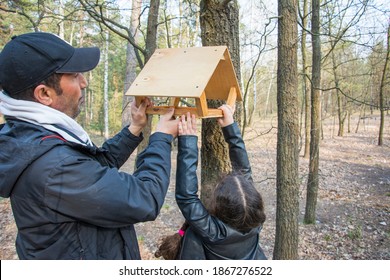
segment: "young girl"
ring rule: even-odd
[[[183,115],[179,123],[178,150],[176,180],[176,201],[186,221],[178,233],[164,238],[155,256],[167,259],[241,259],[250,260],[266,258],[259,244],[259,233],[265,220],[264,207],[261,195],[254,187],[251,175],[251,169],[244,143],[238,125],[234,121],[233,117],[234,109],[227,105],[220,106],[223,111],[224,117],[217,120],[221,127],[224,137],[229,146],[229,155],[233,169],[232,173],[224,177],[215,188],[211,211],[206,209],[198,197],[198,182],[196,173],[198,156],[196,121],[195,116]]]

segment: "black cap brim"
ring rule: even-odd
[[[68,61],[58,69],[54,72],[59,73],[81,73],[89,71],[95,68],[99,62],[100,58],[100,52],[99,48],[95,47],[89,48],[76,48],[74,53]]]

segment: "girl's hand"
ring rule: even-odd
[[[188,111],[186,115],[182,115],[178,124],[178,134],[179,136],[184,135],[197,135],[197,128],[196,119],[194,113],[191,117],[191,115]]]

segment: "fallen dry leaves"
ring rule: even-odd
[[[300,156],[299,170],[301,182],[300,189],[299,248],[300,259],[324,260],[329,259],[390,259],[390,117],[387,115],[383,147],[377,146],[377,138],[379,118],[373,115],[361,122],[358,133],[353,132],[347,133],[342,137],[335,136],[337,131],[330,120],[324,121],[323,132],[324,136],[320,148],[320,185],[317,208],[317,224],[308,226],[302,223],[305,207],[306,187],[309,161]],[[276,137],[277,129],[272,127],[276,122],[275,118],[257,122],[246,130],[245,139],[253,170],[253,176],[257,187],[265,199],[267,219],[260,237],[262,246],[268,258],[272,258],[275,233],[276,191]],[[174,233],[180,226],[183,220],[174,200],[174,179],[176,150],[172,158],[172,180],[165,203],[158,218],[153,222],[142,223],[136,225],[141,251],[142,259],[154,259],[154,252],[161,236]],[[0,259],[17,259],[15,252],[14,243],[16,231],[8,199],[1,199],[0,204],[1,221],[0,226]],[[121,169],[132,173],[134,157]],[[358,118],[353,117],[351,125],[354,131]]]

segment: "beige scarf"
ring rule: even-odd
[[[87,133],[77,122],[65,114],[57,110],[36,102],[14,99],[0,91],[0,112],[5,116],[9,116],[31,123],[41,126],[60,135],[68,141],[87,146],[92,146],[92,142]]]

